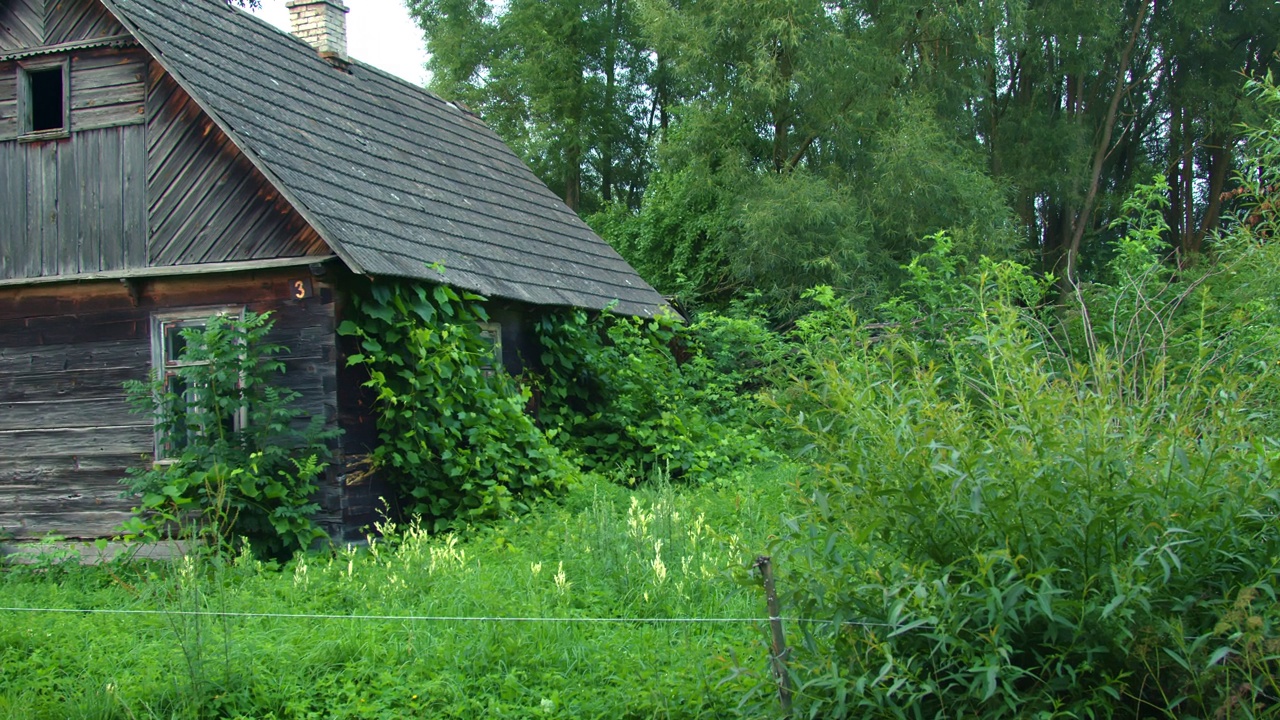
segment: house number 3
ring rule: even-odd
[[[293,282],[293,296],[297,299],[302,299],[306,297],[307,292],[303,281],[299,280]]]

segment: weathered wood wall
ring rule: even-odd
[[[145,378],[151,363],[150,315],[157,311],[197,307],[242,304],[254,312],[273,311],[277,320],[270,339],[289,348],[282,384],[301,393],[300,406],[310,414],[325,417],[333,427],[337,422],[337,361],[334,332],[334,294],[331,287],[303,267],[276,271],[151,280],[135,285],[136,303],[126,285],[113,281],[0,288],[0,527],[22,540],[53,533],[76,539],[108,536],[127,516],[133,501],[121,497],[125,468],[145,465],[153,452],[154,435],[150,420],[130,412],[122,386],[124,380]],[[320,523],[340,537],[343,512],[342,488],[333,469],[322,484]],[[298,281],[303,283],[307,297],[295,299]]]
[[[273,187],[157,63],[152,68],[150,90],[147,97],[148,211],[151,232],[148,255],[151,266],[163,266],[327,254],[328,250],[317,234],[275,191]]]
[[[145,267],[146,228],[145,141],[141,125],[80,132],[64,142],[22,143],[0,143],[0,231],[0,279],[29,278]]]
[[[0,6],[0,55],[28,48],[47,46],[121,35],[126,31],[99,1],[88,0],[6,0]]]
[[[12,92],[16,70],[13,63],[0,63],[0,280],[76,274],[145,267],[147,234],[145,104],[148,57],[142,50],[97,49],[74,54],[71,64],[71,137],[62,140],[26,143],[16,141],[17,124],[12,110],[6,115],[6,87]]]
[[[174,81],[140,49],[97,49],[73,53],[71,69],[71,138],[30,143],[16,141],[15,103],[6,103],[6,86],[13,95],[13,63],[0,63],[0,280],[49,277],[155,267],[328,254],[325,243]]]
[[[79,51],[70,55],[70,128],[72,132],[144,123],[149,57],[144,50],[136,48],[100,48]],[[20,127],[17,115],[17,61],[0,62],[0,142],[13,140],[18,136]]]

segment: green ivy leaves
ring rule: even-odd
[[[479,324],[489,319],[479,296],[459,292],[450,287],[379,281],[354,294],[358,320],[341,323],[338,333],[359,339],[360,352],[347,357],[348,364],[366,366],[371,373],[367,385],[375,390],[379,444],[370,458],[407,502],[407,510],[441,526],[457,519],[483,519],[526,507],[530,498],[561,488],[573,470],[524,411],[532,396],[503,372],[486,372],[484,368],[494,364],[492,347],[481,337]]]

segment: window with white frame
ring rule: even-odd
[[[242,428],[247,422],[245,407],[230,416],[214,417],[205,409],[207,404],[202,402],[204,389],[189,380],[191,368],[209,363],[190,358],[187,351],[190,331],[204,329],[214,316],[243,317],[243,307],[221,307],[175,311],[153,314],[151,331],[153,368],[160,385],[162,407],[157,408],[156,447],[155,457],[158,462],[173,459],[196,437],[206,435],[218,428],[233,432]]]

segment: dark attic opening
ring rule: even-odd
[[[65,99],[64,84],[64,74],[61,66],[47,69],[29,71],[28,76],[29,95],[28,100],[30,131],[37,132],[63,129],[65,120],[64,103]]]

